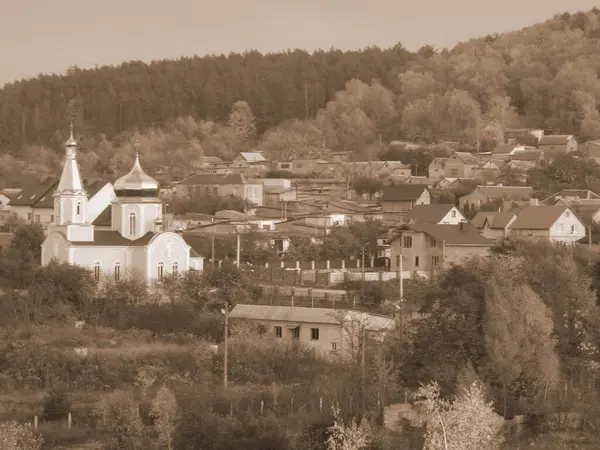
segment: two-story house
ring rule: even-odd
[[[468,223],[461,222],[457,225],[446,225],[423,223],[405,224],[396,229],[396,233],[390,240],[392,270],[398,271],[402,260],[402,271],[409,271],[424,272],[426,273],[444,268],[449,264],[461,264],[467,259],[476,255],[481,256],[486,256],[494,241],[483,237],[475,227]]]
[[[534,193],[533,188],[528,186],[524,187],[520,186],[502,186],[504,185],[489,186],[479,185],[468,192],[459,196],[459,206],[463,211],[466,205],[471,208],[478,208],[485,204],[500,200],[507,201],[509,200],[519,202],[527,201],[532,198]]]
[[[185,198],[207,196],[226,197],[231,195],[239,197],[248,201],[255,205],[260,206],[263,204],[263,185],[260,181],[245,177],[244,175],[238,174],[224,175],[226,174],[204,174],[196,173],[174,184],[174,194],[180,198]]]
[[[462,222],[466,223],[468,221],[460,211],[456,205],[452,204],[430,204],[426,205],[415,205],[412,210],[408,212],[404,218],[405,223],[420,223],[443,224],[456,225]]]
[[[314,351],[317,356],[327,359],[357,360],[364,335],[371,342],[381,342],[385,334],[395,330],[395,321],[390,317],[364,312],[322,308],[294,307],[259,305],[237,304],[229,314],[229,318],[234,321],[238,320],[247,321],[255,325],[260,333],[267,334],[284,343],[303,345]]]
[[[522,208],[519,212],[516,218],[509,227],[509,231],[512,236],[539,239],[551,242],[559,242],[567,244],[573,244],[587,235],[585,223],[566,205],[562,204],[558,204],[553,206],[541,205],[535,205]]]
[[[390,217],[410,211],[415,205],[431,204],[431,194],[427,185],[421,184],[397,184],[399,185],[388,186],[384,187],[381,200],[384,219],[386,215]]]
[[[578,150],[578,143],[573,135],[544,135],[539,141],[538,145],[538,149],[546,152],[550,151],[552,153],[569,153],[574,152]]]
[[[509,226],[516,220],[517,216],[516,211],[500,211],[498,212],[478,212],[471,221],[471,224],[477,228],[483,236],[489,239],[498,240],[509,235]]]
[[[479,165],[476,158],[473,154],[465,152],[455,152],[445,160],[445,177],[468,178],[474,178],[474,172]]]

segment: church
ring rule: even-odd
[[[159,183],[142,169],[137,152],[133,167],[130,172],[117,180],[113,186],[115,196],[106,199],[106,205],[93,205],[99,211],[110,208],[111,216],[110,229],[95,229],[88,213],[88,196],[84,187],[77,162],[77,143],[72,134],[66,144],[66,155],[60,180],[54,195],[54,209],[53,222],[49,224],[46,238],[42,245],[42,265],[46,265],[55,260],[85,267],[91,270],[97,282],[108,276],[117,281],[133,273],[143,277],[150,286],[154,282],[161,282],[164,276],[191,270],[203,270],[203,258],[196,254],[179,234],[163,230],[163,203],[159,197]]]

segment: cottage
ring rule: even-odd
[[[469,192],[459,196],[459,206],[463,211],[465,207],[474,208],[478,208],[485,204],[495,201],[504,201],[508,200],[515,201],[527,201],[533,197],[534,192],[532,187],[512,186],[505,186],[501,185],[491,186],[485,186],[481,185],[476,187]]]
[[[412,210],[408,212],[405,218],[405,223],[419,223],[442,224],[456,225],[462,222],[469,222],[454,204],[430,204],[428,205],[416,205]]]
[[[403,213],[410,210],[416,205],[427,204],[431,204],[431,194],[427,185],[419,184],[397,184],[399,185],[387,186],[383,189],[382,202],[383,214]]]
[[[468,223],[461,222],[457,225],[445,225],[425,223],[404,224],[399,227],[390,241],[391,249],[392,270],[399,270],[401,257],[404,270],[427,273],[445,268],[449,264],[460,264],[470,257],[477,255],[486,256],[490,248],[495,242],[482,236],[475,227]]]
[[[516,211],[501,211],[497,212],[478,212],[471,221],[471,224],[476,227],[483,236],[489,239],[497,240],[507,236],[509,232],[510,225],[516,220],[517,216]]]
[[[298,343],[314,350],[315,354],[326,359],[335,358],[355,360],[361,347],[362,336],[366,335],[369,340],[377,342],[382,340],[384,335],[396,329],[394,319],[385,316],[356,311],[351,311],[321,308],[295,307],[237,304],[228,315],[231,320],[248,321],[256,325],[258,330],[286,343]]]
[[[538,145],[538,149],[544,151],[550,151],[556,153],[569,153],[574,152],[578,150],[578,143],[573,135],[548,135],[542,137],[539,141]]]
[[[558,204],[553,206],[541,205],[534,205],[526,207],[520,210],[517,217],[509,227],[510,234],[517,237],[525,237],[546,240],[550,242],[559,242],[568,244],[572,244],[586,236],[586,226],[578,216],[567,206],[563,204]]]

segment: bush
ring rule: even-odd
[[[61,420],[66,418],[71,408],[71,403],[65,388],[61,385],[53,388],[47,392],[44,398],[43,409],[43,417],[48,421]]]

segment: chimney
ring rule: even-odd
[[[530,204],[530,206],[539,206],[539,200],[536,198],[531,198],[529,202]]]
[[[463,230],[464,232],[465,226],[464,222],[460,221],[462,222],[459,222],[460,231],[462,232]]]

